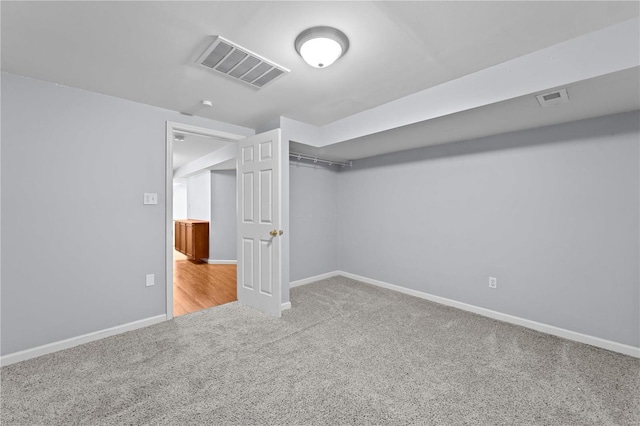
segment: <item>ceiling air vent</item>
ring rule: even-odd
[[[219,36],[215,36],[215,40],[213,42],[196,61],[200,65],[228,76],[257,88],[261,88],[289,72],[289,70],[263,58],[246,49],[235,44]]]
[[[566,89],[563,89],[535,96],[542,107],[546,107],[563,103],[567,103],[569,101],[568,96]]]

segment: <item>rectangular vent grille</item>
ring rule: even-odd
[[[263,87],[289,72],[289,70],[263,58],[219,36],[215,36],[215,40],[196,61],[200,65],[207,68],[221,73],[257,88]]]
[[[549,92],[535,96],[542,107],[546,107],[568,102],[569,101],[568,94],[566,89],[561,89],[553,92]]]

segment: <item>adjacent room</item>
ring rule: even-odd
[[[1,1],[0,421],[3,425],[136,424],[324,425],[345,424],[424,425],[640,425],[640,3],[633,1],[459,1],[125,2]]]
[[[213,166],[192,166],[194,162],[234,143],[209,134],[205,128],[178,128],[171,131],[172,144],[173,176],[172,182],[173,192],[173,314],[177,316],[232,302],[237,300],[236,237],[236,181],[235,160]]]

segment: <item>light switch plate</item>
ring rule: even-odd
[[[155,284],[155,275],[153,274],[147,274],[146,277],[146,285],[147,287],[152,286]]]
[[[158,194],[156,193],[144,193],[144,204],[147,205],[157,205],[158,201]]]

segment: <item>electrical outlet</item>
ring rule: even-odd
[[[147,274],[146,277],[146,285],[147,287],[152,286],[155,284],[155,275],[153,274]]]
[[[493,277],[489,277],[489,287],[494,289],[497,288],[497,278]]]

